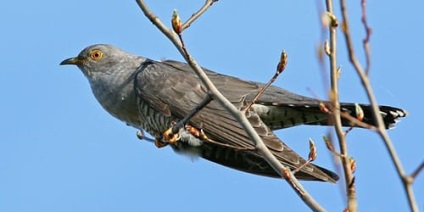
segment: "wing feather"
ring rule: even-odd
[[[206,90],[197,76],[187,64],[172,61],[156,62],[152,61],[144,66],[136,78],[138,92],[141,98],[157,111],[169,116],[171,115],[177,119],[181,119],[187,114],[205,98],[207,94]],[[254,144],[234,117],[228,112],[216,101],[211,101],[209,104],[189,120],[189,124],[204,131],[208,137],[218,142],[242,148],[254,148]],[[284,144],[261,119],[255,111],[251,109],[248,114],[248,119],[256,131],[264,142],[281,162],[283,164],[292,168],[297,167],[305,161]],[[219,91],[221,91],[226,98],[238,108],[242,108],[245,103],[246,97],[255,95],[260,88],[259,84],[242,80],[205,70],[208,75]],[[310,164],[301,170],[306,173],[304,179],[308,179],[308,176],[313,176],[322,180],[335,182],[333,177],[329,177],[320,169]],[[267,94],[262,101],[273,99],[271,95]],[[252,155],[260,156],[257,152],[252,151]]]

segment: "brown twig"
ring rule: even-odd
[[[411,176],[414,180],[423,169],[424,171],[424,160],[411,175]]]
[[[374,119],[376,120],[376,128],[378,133],[382,139],[396,169],[399,177],[403,183],[411,211],[418,211],[418,207],[416,203],[415,197],[411,183],[407,183],[408,181],[408,176],[406,175],[401,162],[391,141],[391,140],[386,131],[384,123],[381,116],[377,101],[373,93],[369,79],[366,73],[357,59],[354,49],[350,31],[349,27],[349,23],[346,4],[346,0],[340,0],[340,3],[343,20],[343,33],[345,37],[347,47],[350,61],[357,73],[365,90],[372,107]],[[365,7],[365,4],[362,4],[363,8]],[[363,18],[367,18],[363,14]]]
[[[327,37],[329,32],[329,21],[328,14],[324,5],[323,1],[317,1],[318,18],[320,26],[320,43],[319,41],[317,56],[321,72],[322,82],[325,92],[328,92],[331,88],[329,87],[330,83],[329,79],[331,79],[328,71],[327,64],[325,59],[331,54],[330,47]],[[334,131],[329,128],[326,136],[324,136],[324,140],[332,158],[333,164],[337,174],[341,176],[343,168],[342,169],[341,161],[342,155],[335,149],[333,139],[329,139],[335,135]],[[340,197],[343,197],[342,201],[346,203],[346,196],[345,187],[341,182],[338,185],[340,192]],[[324,103],[322,103],[322,111],[325,112],[326,107]],[[329,126],[332,123],[331,114],[329,114]],[[319,99],[318,95],[314,94],[315,98]]]
[[[206,0],[204,4],[196,13],[192,14],[192,15],[182,26],[182,30],[186,29],[186,28],[190,27],[191,23],[192,23],[198,18],[211,6],[218,0]]]
[[[333,154],[335,158],[337,158],[341,160],[343,158],[347,156],[343,155],[336,151],[332,142],[329,137],[329,136],[324,135],[326,136],[323,136],[323,139],[325,143],[328,150]],[[338,159],[337,161],[339,161]]]
[[[358,119],[358,117],[354,117],[347,112],[340,112],[340,116],[345,119],[346,119],[351,122],[353,126],[358,127],[360,127],[368,129],[375,131],[377,131],[377,128],[374,126],[370,124],[368,124],[362,121],[362,119]],[[333,114],[337,109],[330,104],[325,104],[324,102],[320,102],[320,108],[322,112],[327,113],[330,115],[335,115]]]
[[[140,8],[148,19],[167,37],[168,37],[199,77],[202,82],[211,94],[212,98],[216,101],[231,114],[233,115],[243,128],[249,137],[254,143],[256,149],[277,173],[280,173],[282,177],[284,177],[283,173],[289,172],[290,180],[285,181],[292,187],[305,203],[307,205],[314,211],[325,211],[307,192],[291,172],[289,168],[283,166],[274,156],[263,142],[246,117],[245,114],[240,111],[219,92],[202,69],[192,57],[186,54],[186,51],[182,47],[180,40],[173,31],[169,29],[161,22],[159,18],[150,11],[143,0],[136,0]]]
[[[277,66],[276,71],[272,78],[260,89],[256,95],[245,107],[242,111],[244,112],[248,111],[251,107],[257,100],[269,87],[278,77],[285,69],[287,64],[287,55],[284,50],[281,54],[280,60]]]
[[[372,29],[369,27],[367,19],[366,6],[366,0],[361,0],[361,4],[362,14],[361,21],[362,21],[366,34],[365,32],[365,37],[363,40],[363,45],[366,59],[365,72],[368,76],[369,74],[371,62],[371,57],[370,40]]]
[[[329,27],[329,33],[330,37],[329,42],[329,55],[331,75],[331,85],[330,100],[332,105],[335,109],[333,112],[333,118],[335,130],[337,137],[339,141],[340,154],[346,156],[341,158],[345,179],[345,185],[347,193],[347,207],[350,212],[357,211],[357,205],[356,190],[353,181],[354,177],[352,172],[348,155],[348,151],[346,139],[342,126],[341,118],[340,113],[340,103],[338,97],[338,82],[337,59],[336,32],[338,24],[337,18],[334,15],[333,8],[333,4],[332,0],[326,0],[326,4],[328,15],[330,20]]]
[[[178,133],[179,130],[184,127],[189,120],[190,119],[200,111],[207,105],[208,105],[212,100],[211,96],[208,93],[205,98],[182,119],[172,127],[172,133]]]
[[[317,151],[314,143],[312,139],[309,139],[309,144],[310,150],[308,155],[308,159],[301,165],[291,172],[294,174],[302,169],[307,165],[314,161],[316,159],[317,155]]]

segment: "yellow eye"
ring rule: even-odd
[[[97,50],[93,50],[89,53],[91,54],[89,55],[92,60],[97,61],[101,60],[103,56],[103,52],[99,50],[95,49]]]

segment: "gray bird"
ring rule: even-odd
[[[164,132],[171,128],[177,122],[183,118],[207,96],[207,91],[191,67],[184,63],[168,60],[159,62],[146,58],[130,54],[120,49],[110,45],[99,44],[90,46],[81,51],[78,56],[64,60],[59,65],[77,65],[88,79],[95,97],[105,110],[118,119],[140,130],[144,130],[156,138],[158,144],[168,142],[163,139]],[[221,107],[217,101],[212,101],[188,121],[187,126],[179,129],[177,140],[169,145],[177,152],[195,155],[225,166],[246,172],[271,177],[279,177],[279,174],[275,172],[254,148],[254,144],[231,114]],[[330,125],[328,114],[322,111],[319,100],[295,94],[276,86],[272,86],[266,90],[246,113],[249,121],[267,146],[281,163],[293,170],[305,163],[304,159],[293,151],[276,136],[272,131],[303,124],[310,125]],[[204,69],[211,80],[224,96],[237,107],[241,109],[252,100],[264,84],[256,82],[247,81],[217,73]],[[339,179],[335,173],[310,163],[294,174],[298,179],[305,180],[335,182]],[[397,118],[406,116],[406,112],[402,109],[386,106],[380,106],[381,115],[388,129],[396,122]],[[363,122],[370,124],[374,124],[371,108],[367,105],[361,105],[364,113]],[[355,103],[341,103],[341,110],[347,112],[356,117]],[[343,120],[344,126],[352,126],[349,121]]]

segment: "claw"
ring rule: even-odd
[[[200,131],[194,127],[190,126],[191,125],[186,125],[185,127],[188,132],[194,136],[198,138],[200,135]]]
[[[203,129],[198,129],[192,126],[188,125],[185,126],[185,127],[187,131],[191,133],[194,137],[204,140],[209,140],[209,139],[204,132]]]
[[[204,129],[200,129],[200,136],[199,137],[204,140],[210,140],[206,135],[203,130]]]
[[[157,148],[161,148],[166,146],[170,143],[163,142],[162,143],[161,138],[156,138],[154,142],[154,143]]]
[[[163,133],[163,140],[168,144],[173,144],[177,142],[180,138],[180,137],[179,133],[173,133],[172,131],[172,127],[170,128]]]
[[[136,135],[139,140],[144,140],[149,142],[153,142],[155,140],[146,136],[145,135],[143,131],[142,130],[138,130],[140,131],[137,131]]]
[[[142,131],[138,131],[137,130],[136,135],[139,140],[143,140],[145,137]]]

